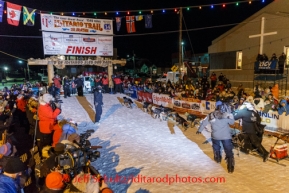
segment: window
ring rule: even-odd
[[[242,69],[242,51],[237,51],[236,54],[236,60],[237,58],[236,63],[236,68],[238,69]]]
[[[213,69],[234,69],[238,68],[236,66],[237,56],[236,51],[230,51],[230,52],[212,53],[210,54],[210,58],[209,60],[210,64],[210,68]]]

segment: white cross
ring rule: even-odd
[[[263,50],[264,36],[273,35],[277,34],[277,31],[273,32],[264,33],[265,17],[262,17],[261,22],[261,34],[251,35],[248,37],[251,38],[260,37],[260,47],[259,54],[263,54]]]

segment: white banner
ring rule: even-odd
[[[172,108],[173,104],[172,106],[172,98],[168,97],[170,96],[165,94],[152,93],[153,103],[154,104],[158,105],[162,105],[164,107],[168,107]]]
[[[43,42],[44,52],[45,55],[82,55],[103,56],[113,56],[113,37],[111,36],[86,35],[74,34],[58,33],[48,32],[43,32],[42,34],[43,38]]]
[[[285,116],[285,114],[279,115],[278,112],[270,111],[268,113],[260,112],[259,113],[262,119],[262,124],[266,125],[265,129],[268,130],[284,132],[289,132],[289,116]]]
[[[215,102],[213,101],[208,101],[202,100],[201,103],[200,111],[205,114],[209,114],[211,112],[215,110]]]
[[[69,33],[90,34],[112,35],[113,35],[113,25],[112,20],[108,20],[91,18],[74,17],[55,15],[45,14],[41,14],[41,28],[43,31],[64,32]]]

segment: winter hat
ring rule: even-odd
[[[5,167],[4,168],[4,172],[11,174],[13,174],[21,172],[26,170],[26,167],[22,161],[17,157],[10,157]]]
[[[41,102],[48,103],[52,100],[53,100],[53,99],[52,95],[48,94],[44,94],[41,98]]]
[[[47,188],[52,189],[62,189],[64,187],[63,178],[62,174],[61,174],[58,172],[52,172],[48,174],[46,178],[45,183],[47,187]]]
[[[222,103],[221,101],[217,101],[215,105],[217,107],[223,104]]]
[[[61,143],[57,143],[54,148],[54,152],[57,154],[61,154],[64,153],[65,147],[65,145]]]

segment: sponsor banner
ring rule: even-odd
[[[164,107],[172,107],[172,102],[173,102],[172,98],[169,97],[169,95],[163,94],[153,93],[152,96],[153,100],[153,104],[160,105],[162,105]]]
[[[200,111],[200,109],[201,103],[196,102],[192,102],[180,100],[177,100],[173,99],[173,106],[180,108],[183,108],[196,111]]]
[[[263,62],[259,61],[255,62],[255,69],[264,70],[275,70],[277,65],[277,60],[274,60],[270,61],[261,61]]]
[[[137,97],[138,101],[145,102],[147,102],[152,103],[153,101],[152,97],[152,93],[145,92],[141,91],[137,91]]]
[[[289,132],[289,116],[285,116],[285,114],[279,115],[278,112],[270,111],[268,113],[260,112],[259,110],[259,115],[260,115],[262,120],[261,123],[267,126],[264,128],[267,130],[283,132]]]
[[[84,35],[76,34],[55,33],[50,32],[43,32],[43,40],[44,54],[47,55],[82,55],[105,56],[113,56],[113,37],[111,36]]]
[[[112,20],[99,19],[91,18],[84,18],[74,17],[55,15],[45,14],[41,14],[41,28],[43,31],[64,32],[68,33],[89,34],[114,35],[113,34],[113,25]]]
[[[211,112],[215,110],[215,102],[213,101],[208,101],[202,100],[201,103],[200,107],[200,111],[205,114],[209,114]]]

